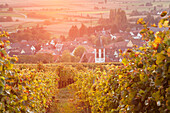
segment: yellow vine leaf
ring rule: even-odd
[[[170,46],[167,51],[168,57],[170,57]]]
[[[154,42],[157,44],[159,44],[163,41],[162,40],[161,38],[157,36]]]
[[[157,56],[156,64],[160,64],[166,57],[160,53],[158,53]]]
[[[122,61],[123,64],[126,65],[127,65],[128,62],[127,59],[124,58]]]
[[[166,20],[166,22],[165,20],[163,26],[166,27],[170,26],[169,25],[169,21]]]
[[[24,101],[28,100],[27,99],[27,95],[24,95],[23,98]]]

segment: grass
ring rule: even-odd
[[[168,8],[170,3],[169,1],[164,1],[160,2],[154,2],[153,4],[154,6],[161,5],[162,4],[164,8]]]
[[[75,104],[74,100],[73,102],[74,95],[74,91],[73,91],[66,87],[66,88],[59,89],[59,93],[56,95],[56,99],[52,106],[50,110],[50,113],[80,113],[80,111],[76,109]]]
[[[22,15],[14,13],[7,12],[5,13],[0,13],[0,16],[4,16],[17,17],[24,17]]]
[[[86,18],[88,14],[91,17],[99,18],[102,16],[99,14],[103,14],[103,18],[108,18],[109,16],[109,9],[120,8],[120,7],[124,9],[128,6],[129,10],[125,10],[127,14],[131,13],[132,10],[145,11],[149,11],[149,9],[152,10],[154,6],[156,6],[159,4],[163,4],[164,7],[168,7],[169,5],[169,1],[158,2],[154,2],[153,4],[154,5],[150,7],[142,6],[138,6],[141,4],[146,4],[147,0],[143,1],[137,0],[128,0],[133,2],[123,3],[116,2],[105,4],[102,6],[96,3],[95,4],[91,1],[89,0],[84,3],[85,2],[74,2],[70,0],[62,2],[61,2],[57,0],[53,0],[49,2],[48,2],[48,0],[41,1],[37,6],[36,4],[31,7],[25,7],[24,5],[25,3],[23,2],[18,1],[20,0],[15,0],[16,4],[19,2],[20,2],[21,5],[23,3],[23,7],[22,5],[17,7],[15,7],[15,10],[24,14],[27,14],[31,12],[36,12],[36,13],[41,15],[45,15],[51,18],[53,18],[53,17],[57,19],[58,23],[46,26],[46,30],[53,34],[54,37],[57,37],[64,34],[68,34],[68,32],[72,25],[78,25],[76,26],[80,27],[81,23],[85,23],[85,25],[89,26],[93,25],[92,26],[98,25],[97,21],[96,20],[92,20],[92,23],[91,20],[88,18]],[[11,23],[4,23],[7,25],[4,25],[6,29],[10,29],[8,31],[16,29],[18,25],[21,25],[22,23],[14,23],[16,24]],[[5,12],[1,13],[0,12],[0,16],[4,16],[19,17],[23,18],[23,15],[18,14],[9,12],[7,13],[3,13]],[[23,27],[30,27],[35,25],[37,23],[32,22],[28,22],[23,24]],[[64,8],[64,9],[60,11],[56,10],[48,11],[39,10],[44,8],[47,9],[57,9]],[[95,10],[94,7],[95,6],[99,7],[99,10]],[[34,2],[36,3],[41,0],[35,0]],[[101,9],[102,7],[106,7],[106,9],[102,10]],[[32,10],[34,11],[27,11],[28,9]],[[120,0],[123,1],[127,1],[125,0]],[[30,3],[34,1],[32,1],[31,2],[27,2]],[[44,4],[44,3],[48,3],[48,4]],[[25,9],[24,11],[21,9]],[[129,18],[128,14],[127,17]],[[70,21],[71,19],[72,21],[72,22]],[[79,0],[74,0],[77,1]],[[161,8],[156,8],[159,9]],[[82,15],[83,17],[80,16]]]
[[[37,25],[39,23],[27,22],[2,22],[1,25],[3,26],[4,30],[9,32],[13,31],[17,31],[16,30],[20,24],[21,26],[22,24],[23,29],[28,27],[32,27]],[[41,26],[41,25],[40,24],[40,26]]]
[[[64,16],[59,13],[63,13],[65,12],[53,11],[36,11],[36,15],[37,14],[44,15],[50,17],[62,18],[66,17]],[[26,11],[22,12],[27,15],[27,14],[32,13],[28,11],[24,12]],[[31,11],[34,12],[35,12],[35,11]]]

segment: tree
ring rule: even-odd
[[[92,35],[88,37],[88,41],[94,45],[96,45],[96,43],[98,39],[95,35]]]
[[[102,42],[104,45],[109,45],[107,44],[111,43],[111,38],[109,37],[101,36]]]
[[[66,39],[64,35],[60,35],[60,39],[62,42],[66,41]]]
[[[22,25],[18,25],[18,29],[22,29],[24,27]]]
[[[83,24],[82,24],[79,30],[79,33],[81,37],[86,34],[87,34],[87,27]]]
[[[117,26],[117,25],[114,24],[111,28],[111,32],[112,34],[120,32],[119,31],[119,30]]]
[[[11,7],[9,7],[8,11],[13,11],[13,8]]]
[[[135,16],[140,15],[140,12],[137,10],[132,10],[131,14],[129,15],[131,16]]]
[[[11,34],[11,37],[13,38],[11,38],[14,42],[23,40],[32,41],[32,40],[37,41],[45,40],[49,40],[51,36],[51,34],[42,28],[33,27],[32,29],[28,29],[20,30],[20,32],[14,33]]]
[[[79,36],[79,31],[76,25],[74,27],[73,25],[70,29],[68,35],[69,33],[69,37],[72,41],[73,40],[77,37]]]
[[[44,20],[44,25],[50,25],[51,23],[51,21],[49,20]]]
[[[71,56],[69,51],[68,50],[64,50],[60,59],[60,62],[71,62]]]
[[[86,50],[83,46],[79,46],[75,49],[74,54],[74,56],[81,58],[83,54]]]
[[[9,6],[6,2],[5,7],[7,8]]]
[[[71,62],[79,62],[80,61],[80,57],[72,56],[71,57]]]
[[[41,48],[41,44],[37,44],[35,47],[36,52],[38,52]]]
[[[126,27],[125,27],[128,23],[125,11],[120,9],[112,9],[111,8],[110,13],[109,17],[111,18],[109,18],[111,25],[116,24],[119,29],[126,29]]]
[[[127,10],[130,8],[127,6],[126,9]]]
[[[122,37],[120,37],[116,39],[116,42],[119,42],[124,41],[124,38]]]
[[[149,25],[154,24],[154,18],[149,12],[146,17],[143,19],[149,23]]]
[[[147,2],[145,6],[153,6],[153,4],[151,2]]]
[[[156,11],[156,6],[154,6],[154,11]]]
[[[35,56],[37,60],[37,62],[48,63],[53,63],[54,61],[54,56],[52,54],[46,53],[38,53],[40,54],[36,54]]]
[[[6,19],[7,22],[12,22],[13,21],[12,18],[13,17],[7,16]]]
[[[90,35],[94,33],[95,31],[93,27],[88,27],[87,31],[88,33],[88,35]]]

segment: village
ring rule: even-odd
[[[134,9],[126,6],[127,3],[131,4],[131,6],[137,8],[133,4],[137,2],[113,2],[105,0],[101,2],[90,2],[89,1],[90,5],[85,7],[92,8],[90,13],[87,9],[87,11],[78,12],[76,8],[73,10],[62,8],[52,9],[48,8],[44,9],[41,7],[37,8],[25,7],[20,10],[16,7],[12,8],[9,4],[1,5],[1,9],[5,14],[15,14],[16,17],[9,16],[12,18],[4,17],[0,19],[2,22],[0,26],[0,30],[9,32],[10,36],[10,39],[5,38],[1,40],[11,40],[10,48],[6,48],[9,56],[17,55],[20,60],[18,63],[36,63],[41,62],[45,63],[68,62],[84,62],[91,63],[114,62],[121,62],[122,59],[119,55],[119,48],[124,52],[129,48],[135,46],[139,47],[147,43],[141,39],[142,37],[139,31],[143,28],[135,23],[139,20],[138,15],[142,15],[145,21],[148,21],[150,26],[155,23],[157,23],[160,19],[159,15],[165,8],[163,10],[163,5],[167,2],[162,2],[162,5],[157,5],[155,1],[143,3],[143,5],[141,1],[138,5],[140,8],[145,7],[150,9],[146,11]],[[53,58],[46,58],[37,60],[37,58],[34,59],[33,56],[42,57],[37,54],[45,54],[52,55]],[[75,56],[74,52],[80,47],[84,47],[85,51],[81,51],[79,56]],[[79,29],[80,33],[77,32],[78,28],[76,27],[82,24],[88,25]],[[60,38],[51,38],[49,32],[53,35],[60,35]],[[155,32],[161,29],[157,28],[151,27],[151,31]],[[12,29],[7,25],[5,21],[8,23],[14,23]],[[170,5],[167,3],[166,8],[169,14],[169,10]],[[46,27],[32,27],[39,24]],[[115,9],[111,9],[112,3],[119,5],[114,5]],[[56,16],[49,13],[53,11]],[[80,29],[83,31],[87,33],[81,33]],[[41,12],[50,12],[45,14]],[[28,61],[27,59],[32,59],[32,61]],[[30,22],[28,26],[26,22]],[[49,14],[52,17],[48,18]],[[62,26],[59,25],[61,21]],[[68,30],[71,25],[70,31]],[[77,4],[76,7],[80,7]],[[68,14],[68,10],[71,12]],[[56,11],[62,11],[59,13]],[[61,16],[62,18],[58,18]],[[5,27],[1,26],[4,25]]]
[[[170,14],[170,0],[79,0],[4,0],[0,0],[0,113],[168,113],[170,110],[170,81]]]
[[[94,32],[96,33],[92,35],[98,37],[96,44],[92,44],[88,39],[86,35],[86,37],[78,37],[74,39],[76,40],[63,42],[59,39],[51,40],[45,43],[37,44],[37,42],[33,40],[34,41],[21,40],[20,42],[12,43],[11,44],[9,48],[7,48],[7,52],[10,56],[17,55],[33,55],[41,53],[42,54],[50,54],[54,56],[55,60],[55,62],[60,62],[59,58],[61,57],[64,51],[69,51],[70,55],[74,56],[74,52],[77,47],[81,46],[85,48],[84,52],[81,56],[78,62],[81,63],[81,62],[94,63],[113,62],[121,62],[122,58],[120,57],[119,56],[119,50],[120,48],[123,52],[132,47],[137,46],[139,47],[146,43],[146,42],[142,40],[142,36],[140,35],[139,30],[127,32],[126,31],[124,32],[120,30],[119,33],[112,34],[111,35],[110,30],[105,30],[104,27],[102,31]],[[100,38],[104,36],[105,37],[109,37],[111,41],[112,40],[116,40],[114,42],[107,45],[104,45],[104,44]],[[39,47],[36,46],[39,45]]]

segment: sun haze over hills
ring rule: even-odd
[[[0,3],[6,3],[14,5],[53,5],[67,3],[82,2],[87,1],[85,2],[89,1],[93,1],[91,0],[64,0],[66,1],[60,0],[1,0]]]

